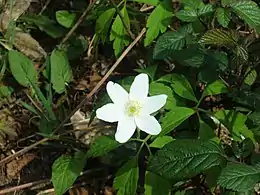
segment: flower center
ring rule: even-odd
[[[136,116],[140,114],[142,106],[140,103],[141,102],[135,101],[130,100],[130,102],[129,100],[126,104],[125,110],[126,108],[126,114],[129,116]]]

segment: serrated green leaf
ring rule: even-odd
[[[189,0],[181,0],[180,2],[185,6],[183,7],[193,8],[191,9],[195,10],[199,8],[204,6],[204,3],[200,0],[191,0],[193,1]]]
[[[129,38],[127,32],[119,15],[117,15],[113,23],[110,35],[110,41],[114,41],[113,43],[113,47],[115,55],[115,56],[119,56],[123,49],[123,48],[129,44]],[[124,6],[120,12],[124,19],[128,28],[130,29],[130,22],[126,6]]]
[[[215,45],[222,46],[236,45],[236,44],[238,41],[238,36],[235,31],[230,31],[219,29],[212,29],[214,30],[210,30],[204,34],[202,38],[200,39],[200,43],[207,44],[211,44]]]
[[[169,0],[163,0],[160,4],[156,6],[156,7],[148,18],[146,26],[148,29],[146,33],[146,36],[144,41],[144,45],[146,46],[150,45],[155,38],[159,35],[159,32],[164,33],[166,30],[168,25],[170,24],[173,11],[172,8],[171,1]]]
[[[154,6],[157,6],[158,5],[160,1],[158,0],[133,0],[133,1],[146,4]]]
[[[135,69],[135,71],[137,71],[139,73],[144,73],[148,75],[152,81],[155,79],[155,75],[158,67],[157,63],[156,65],[152,65],[147,67],[143,69]]]
[[[144,195],[170,195],[171,185],[167,180],[149,171],[147,171],[145,175],[145,183],[144,185],[145,191]]]
[[[51,20],[47,17],[42,15],[28,14],[29,15],[22,16],[21,19],[27,22],[30,22],[35,24],[40,30],[44,32],[50,36],[54,38],[58,38],[63,36],[66,33],[65,28],[63,28],[56,23],[55,21]]]
[[[113,150],[119,147],[121,144],[114,139],[108,136],[102,136],[100,137],[99,137],[91,144],[90,148],[87,153],[87,157],[89,158],[91,157],[93,158],[104,155]]]
[[[55,194],[58,195],[63,195],[72,185],[80,174],[84,167],[86,162],[86,158],[83,152],[77,152],[73,157],[64,155],[60,157],[56,160],[52,166],[52,182],[55,190]]]
[[[217,138],[217,139],[215,139],[218,144],[218,140],[219,141],[213,129],[206,123],[202,120],[200,120],[199,138],[204,141],[205,141],[209,140],[213,138]]]
[[[153,58],[156,59],[163,59],[168,56],[169,56],[172,54],[174,50],[180,50],[184,47],[185,43],[185,34],[182,34],[176,31],[174,32],[167,32],[165,33],[158,39],[154,48],[153,54]]]
[[[241,164],[229,163],[222,171],[219,178],[218,179],[218,184],[223,187],[229,189],[231,189],[235,191],[247,191],[251,189],[255,186],[256,183],[260,181],[260,170],[259,166],[250,166],[245,164]]]
[[[244,81],[246,84],[251,86],[255,81],[257,77],[258,74],[257,73],[255,69],[249,68],[248,69],[245,74],[247,75],[245,79],[244,80]]]
[[[205,15],[209,13],[213,12],[213,6],[211,4],[208,4],[201,6],[198,11],[198,15],[201,16]]]
[[[175,93],[184,98],[195,102],[199,102],[198,101],[191,86],[189,82],[183,75],[173,74],[172,75],[172,83],[171,85]]]
[[[176,17],[182,21],[187,22],[193,22],[197,20],[198,18],[197,14],[195,10],[181,10],[175,13]]]
[[[66,87],[66,83],[70,82],[72,79],[72,70],[71,70],[67,56],[65,52],[60,50],[53,50],[53,51],[50,58],[51,68],[51,82],[53,86],[53,89],[58,93],[62,93],[65,91]]]
[[[185,107],[174,107],[163,117],[161,121],[162,125],[162,130],[160,134],[157,137],[163,136],[167,134],[173,130],[173,129],[177,127],[184,121],[196,112],[193,109]]]
[[[56,14],[56,19],[58,23],[67,28],[71,28],[74,23],[75,19],[76,19],[76,15],[75,13],[71,13],[67,10],[59,10],[61,11],[57,11]]]
[[[114,9],[116,8],[110,8],[100,15],[96,21],[96,25],[95,32],[100,36],[103,43],[104,44],[106,40],[107,34],[112,21],[114,15],[116,10]]]
[[[11,73],[12,71],[12,74],[19,84],[20,84],[25,87],[29,87],[31,83],[37,83],[37,72],[31,60],[29,60],[26,56],[19,52],[14,50],[10,50],[8,53],[8,57]]]
[[[117,191],[118,189],[117,195],[131,195],[136,194],[136,191],[138,182],[139,174],[138,159],[135,157],[131,159],[120,168],[116,174],[116,175],[113,186]]]
[[[227,87],[223,82],[222,80],[218,80],[214,81],[215,82],[208,84],[210,85],[207,85],[203,93],[203,96],[215,95],[219,94],[226,93],[228,92],[228,88]]]
[[[160,136],[162,137],[158,137],[148,146],[155,148],[161,148],[165,146],[167,144],[174,140],[171,136]]]
[[[231,19],[231,15],[230,11],[224,8],[217,8],[216,13],[217,19],[219,23],[219,24],[226,28],[227,26],[228,28],[228,25]]]
[[[148,170],[153,172],[165,178],[172,180],[180,180],[192,177],[215,166],[220,165],[225,162],[225,156],[224,152],[220,146],[216,143],[212,141],[190,140],[185,140],[176,140],[168,144],[156,153],[149,163]]]
[[[241,0],[231,3],[230,5],[233,11],[242,19],[252,28],[254,28],[260,25],[260,9],[257,4],[253,1],[249,0]]]

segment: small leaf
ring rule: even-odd
[[[58,93],[62,93],[65,91],[66,87],[66,83],[70,82],[72,79],[72,73],[67,56],[65,52],[60,50],[54,50],[51,55],[50,59],[51,67],[51,82],[53,85],[53,89]]]
[[[146,26],[148,29],[146,33],[146,36],[144,41],[144,45],[146,46],[150,45],[155,38],[159,35],[159,32],[164,33],[166,30],[168,25],[170,24],[173,11],[172,8],[171,1],[169,0],[162,0],[160,4],[156,6],[156,7],[153,11],[148,18]]]
[[[217,8],[216,13],[217,19],[219,23],[220,24],[224,27],[226,27],[224,28],[228,27],[228,25],[231,19],[231,15],[230,11],[224,8]]]
[[[88,158],[92,157],[93,158],[104,155],[120,146],[121,144],[115,140],[108,136],[100,136],[102,137],[98,137],[91,145],[90,148],[87,153]]]
[[[165,135],[172,131],[173,129],[177,127],[184,121],[196,112],[193,109],[185,107],[174,107],[163,117],[161,121],[162,125],[162,130],[158,137]]]
[[[257,4],[253,1],[249,0],[242,0],[238,1],[235,1],[231,4],[230,5],[233,11],[241,18],[252,28],[254,28],[260,25],[260,16],[259,18],[260,13],[260,9]]]
[[[184,98],[192,101],[196,102],[198,101],[189,82],[183,75],[173,74],[172,75],[172,82],[171,86],[172,86],[175,93]]]
[[[180,140],[176,140],[168,144],[156,153],[149,163],[148,170],[161,176],[167,179],[174,180],[180,180],[192,177],[215,166],[225,163],[224,152],[220,146],[216,143],[212,141],[190,140],[186,140],[182,139]]]
[[[14,89],[10,86],[0,85],[0,98],[3,98],[11,96],[12,92],[13,94]]]
[[[116,175],[113,186],[117,191],[118,189],[117,195],[131,195],[136,194],[136,192],[138,181],[139,176],[138,159],[135,157],[131,159],[120,168],[116,174]]]
[[[148,146],[155,148],[161,148],[165,146],[167,144],[173,141],[174,139],[170,136],[160,136],[162,137],[158,137]]]
[[[255,185],[256,183],[260,181],[260,170],[259,166],[250,166],[245,164],[241,164],[229,163],[222,171],[219,178],[218,179],[218,184],[223,187],[229,189],[236,191],[246,191],[252,189]]]
[[[228,89],[224,83],[220,80],[216,80],[215,82],[211,83],[208,85],[206,87],[203,93],[203,96],[215,95],[225,93],[229,92],[228,91]]]
[[[181,2],[184,6],[186,9],[187,7],[192,9],[195,10],[199,9],[199,8],[204,6],[204,3],[200,0],[191,0],[193,1],[189,0],[181,0]]]
[[[74,13],[70,13],[69,11],[65,10],[59,10],[61,11],[57,11],[56,14],[56,19],[58,22],[58,23],[67,28],[71,28],[74,23],[74,22],[76,18],[76,14]]]
[[[246,84],[251,86],[255,82],[257,77],[257,73],[255,69],[249,68],[248,69],[245,74],[246,74],[245,80],[244,81]]]
[[[54,163],[52,167],[52,182],[55,190],[55,194],[58,195],[63,195],[72,185],[80,174],[84,167],[86,162],[86,158],[83,152],[77,152],[73,157],[67,156],[64,155],[58,158]]]
[[[100,36],[103,43],[104,44],[106,40],[107,34],[109,29],[114,15],[116,10],[114,9],[116,8],[111,8],[107,10],[100,15],[96,21],[96,26],[95,30],[98,35]]]
[[[197,14],[195,10],[181,10],[177,12],[176,13],[176,17],[182,21],[187,22],[193,22],[197,20],[198,18]]]
[[[167,180],[151,172],[147,171],[145,177],[145,186],[144,184],[145,191],[144,195],[170,195],[171,185]]]
[[[158,65],[153,65],[149,66],[143,69],[135,69],[135,71],[137,71],[139,73],[144,73],[148,75],[152,81],[155,79],[155,75],[158,67]]]
[[[206,4],[208,5],[204,5],[199,8],[198,13],[199,16],[202,16],[207,14],[213,12],[213,6],[210,4]]]
[[[31,83],[37,83],[37,72],[32,62],[25,56],[21,53],[17,51],[13,50],[10,50],[8,53],[8,58],[11,72],[14,77],[19,83],[20,84],[25,87],[29,87]]]
[[[160,1],[158,0],[133,0],[136,2],[142,3],[154,6],[157,6],[158,5]]]
[[[174,50],[180,50],[184,47],[185,43],[185,34],[182,34],[176,31],[177,32],[167,32],[165,33],[158,39],[154,48],[153,54],[153,58],[156,59],[163,59],[166,57],[171,55]]]
[[[110,41],[114,41],[113,43],[113,47],[115,55],[115,56],[119,56],[125,46],[129,44],[129,40],[128,36],[127,31],[124,26],[119,15],[117,15],[113,23],[110,35]],[[125,21],[128,28],[130,29],[130,22],[126,6],[124,6],[121,11],[120,11]]]

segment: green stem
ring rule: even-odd
[[[150,155],[151,153],[151,152],[149,147],[147,143],[146,143],[149,139],[151,136],[152,135],[148,135],[143,141],[142,139],[142,143],[137,153],[137,155],[138,157],[144,145],[146,145],[147,148],[149,148],[148,150]]]

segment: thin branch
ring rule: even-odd
[[[55,133],[63,127],[66,123],[74,114],[77,111],[95,94],[107,79],[116,68],[119,64],[124,58],[131,50],[137,43],[139,41],[146,31],[146,30],[144,27],[142,30],[136,38],[125,50],[106,74],[99,82],[95,87],[78,105],[60,124],[54,131],[53,133]],[[14,154],[11,155],[5,158],[0,161],[0,167],[5,164],[9,162],[13,159],[20,156],[36,147],[37,146],[41,144],[50,140],[52,139],[50,138],[43,138],[43,139],[35,143],[20,150]]]
[[[66,35],[62,40],[60,44],[61,45],[65,43],[69,38],[72,34],[77,28],[83,20],[89,11],[93,8],[96,1],[97,0],[93,0],[92,2],[91,0],[89,4],[82,14],[78,20],[75,24]]]

